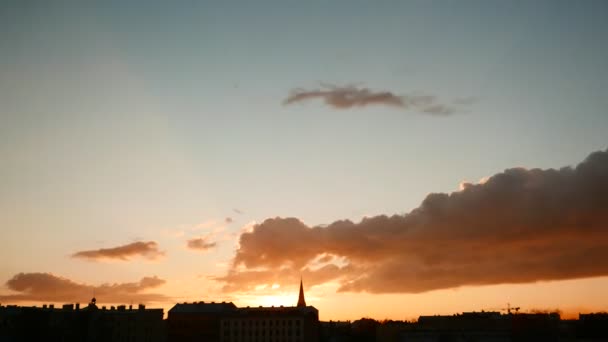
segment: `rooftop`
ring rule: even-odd
[[[235,304],[231,302],[225,302],[217,303],[213,302],[209,303],[201,302],[195,302],[191,303],[179,303],[174,306],[169,311],[169,313],[214,313],[231,312],[236,310],[237,308]]]

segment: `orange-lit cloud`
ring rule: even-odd
[[[608,150],[593,153],[577,166],[558,169],[533,169],[513,168],[497,174],[478,184],[468,184],[459,192],[429,194],[416,209],[407,214],[366,218],[359,222],[337,221],[327,226],[309,227],[296,218],[279,218],[269,219],[241,234],[233,265],[226,275],[217,279],[225,283],[226,291],[248,290],[259,284],[288,284],[303,274],[308,286],[332,281],[340,284],[339,291],[365,291],[375,293],[415,293],[461,286],[509,283],[522,283],[608,275]]]
[[[104,284],[97,286],[78,283],[71,280],[48,273],[18,273],[5,283],[10,290],[18,293],[12,294],[0,295],[0,301],[7,302],[39,301],[52,302],[86,302],[95,295],[100,303],[126,303],[135,302],[139,303],[154,302],[160,302],[170,300],[170,298],[162,294],[154,293],[148,293],[144,291],[162,286],[166,281],[155,276],[142,278],[139,282],[127,283]]]
[[[150,260],[154,260],[165,255],[165,253],[159,250],[157,242],[151,241],[144,242],[142,241],[132,243],[116,247],[93,250],[80,251],[72,254],[72,258],[82,258],[87,260],[96,261],[104,259],[111,259],[125,261],[137,256],[140,256]]]
[[[383,105],[415,110],[424,113],[435,115],[446,115],[453,114],[457,109],[446,104],[439,103],[435,96],[427,95],[397,95],[388,91],[375,91],[365,88],[360,88],[353,86],[342,86],[324,85],[319,89],[314,89],[310,90],[302,89],[294,89],[282,104],[286,105],[316,99],[321,99],[329,106],[339,109],[346,109],[354,107],[362,107],[372,105]]]
[[[208,241],[208,239],[203,237],[198,237],[200,238],[194,238],[187,241],[187,247],[194,250],[201,251],[206,251],[211,249],[217,246],[217,243]]]

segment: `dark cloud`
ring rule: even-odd
[[[226,217],[224,221],[225,221],[226,224],[229,224],[233,222],[233,219],[230,217]]]
[[[470,285],[532,282],[608,275],[608,150],[593,153],[577,166],[558,169],[534,169],[512,168],[491,177],[481,184],[465,183],[459,192],[429,194],[418,207],[405,215],[379,216],[364,219],[360,222],[337,221],[325,227],[309,227],[296,218],[273,218],[255,226],[252,231],[243,233],[231,269],[227,275],[218,279],[224,282],[227,290],[243,290],[259,284],[274,283],[284,284],[302,273],[310,277],[305,283],[312,285],[332,281],[340,284],[340,291],[364,291],[376,293],[414,293]]]
[[[244,214],[243,211],[237,208],[233,208],[233,211],[238,214],[240,215]]]
[[[139,303],[154,302],[160,302],[170,300],[167,296],[161,294],[144,292],[150,289],[156,288],[164,284],[166,281],[155,276],[142,278],[139,282],[127,283],[104,284],[97,286],[83,284],[75,282],[69,279],[57,276],[50,273],[19,273],[6,282],[6,287],[17,294],[0,295],[0,301],[5,302],[39,301],[50,302],[88,302],[95,295],[100,303],[124,303],[135,302]]]
[[[455,113],[457,109],[446,104],[439,103],[435,96],[427,95],[397,95],[388,91],[375,91],[365,88],[360,88],[353,86],[342,86],[324,85],[319,89],[314,89],[310,90],[302,89],[295,89],[291,93],[282,103],[285,105],[316,99],[321,99],[329,106],[339,109],[346,109],[354,107],[362,107],[370,105],[383,105],[415,110],[423,113],[435,115],[449,115]]]
[[[197,238],[191,239],[187,241],[187,247],[194,250],[202,251],[206,251],[211,249],[217,246],[217,242],[209,242],[207,238],[206,238],[200,237],[202,238]]]
[[[73,254],[72,257],[85,259],[95,261],[103,259],[112,259],[125,261],[136,256],[140,256],[150,260],[154,260],[164,255],[164,252],[160,251],[156,242],[152,241],[145,242],[140,241],[129,244],[111,248],[105,248],[94,250],[80,251]]]

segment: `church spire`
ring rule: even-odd
[[[299,296],[298,300],[297,307],[306,307],[306,303],[305,300],[303,286],[302,279],[301,277],[300,285]]]

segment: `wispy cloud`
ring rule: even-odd
[[[130,260],[131,258],[139,256],[150,260],[154,260],[165,255],[164,251],[159,251],[157,242],[151,241],[137,241],[129,244],[111,248],[103,248],[95,250],[90,250],[80,251],[72,254],[72,258],[80,258],[92,261],[97,261],[105,259],[125,261]]]
[[[455,106],[450,105],[439,102],[435,96],[429,95],[398,95],[390,91],[376,91],[366,88],[362,88],[354,86],[336,86],[323,84],[319,89],[295,89],[290,94],[282,103],[286,105],[317,99],[324,100],[325,104],[337,109],[347,109],[355,107],[363,107],[373,105],[382,105],[395,107],[417,111],[423,113],[442,116],[453,114],[458,110]],[[462,105],[467,104],[463,102],[458,104]]]
[[[457,98],[453,100],[453,103],[457,105],[471,105],[479,101],[479,98],[475,97],[465,97],[463,98]]]
[[[137,302],[141,303],[152,302],[160,302],[170,300],[170,298],[162,294],[144,292],[150,289],[156,288],[164,284],[166,281],[155,276],[142,278],[139,282],[104,284],[96,286],[78,283],[69,279],[57,276],[50,273],[18,273],[5,283],[7,288],[17,294],[10,294],[0,295],[0,301],[5,302],[39,301],[52,302],[86,302],[95,295],[102,303],[122,303]]]
[[[207,251],[217,246],[217,243],[208,241],[208,238],[198,237],[200,238],[194,238],[187,241],[187,247],[190,249],[200,251]]]
[[[269,219],[241,233],[238,248],[231,267],[226,276],[218,278],[229,291],[247,290],[261,284],[284,284],[303,274],[310,285],[334,282],[340,283],[339,291],[363,291],[375,293],[414,293],[470,285],[532,282],[608,275],[608,150],[593,153],[577,166],[558,169],[535,169],[513,168],[494,175],[477,184],[464,183],[460,191],[450,193],[430,193],[418,207],[404,215],[368,217],[357,223],[346,220],[334,222],[324,227],[310,227],[296,218],[279,218]]]

